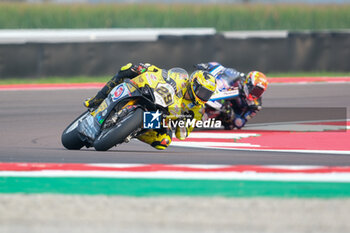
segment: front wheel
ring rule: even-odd
[[[112,147],[125,141],[126,137],[127,137],[132,133],[138,129],[142,127],[143,117],[144,112],[141,108],[137,108],[136,110],[131,112],[122,119],[114,126],[110,128],[104,129],[98,137],[94,142],[94,146],[97,151],[106,151]]]
[[[61,137],[61,141],[63,145],[66,149],[73,150],[80,150],[84,145],[84,144],[81,140],[78,130],[79,123],[85,116],[89,114],[89,113],[90,112],[86,111],[71,123],[63,132]]]

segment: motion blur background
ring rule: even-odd
[[[174,3],[178,2],[189,3],[189,2],[194,3],[249,3],[247,2],[254,3],[262,3],[260,2],[269,3],[279,3],[283,2],[288,3],[294,3],[298,2],[305,3],[345,3],[349,1],[347,0],[166,0],[160,1],[162,0],[14,0],[12,1],[25,2],[33,2],[40,3],[44,2],[67,3],[111,3],[130,2],[137,3],[135,2],[142,3],[152,3],[156,2],[161,3],[161,2],[166,3]]]
[[[111,76],[124,64],[131,62],[148,62],[164,68],[179,66],[192,72],[194,63],[217,61],[227,66],[234,67],[241,71],[259,70],[266,73],[311,72],[350,72],[350,0],[344,0],[196,0],[176,0],[170,1],[142,0],[23,0],[0,1],[0,79],[17,77],[24,78],[33,78],[55,76]]]

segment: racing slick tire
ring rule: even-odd
[[[127,137],[138,129],[142,127],[144,110],[138,107],[137,109],[129,113],[115,125],[110,128],[104,129],[97,138],[94,142],[94,148],[98,151],[107,151],[112,147],[116,145],[124,142]]]
[[[80,150],[84,145],[83,141],[81,139],[78,130],[78,128],[79,122],[90,112],[86,111],[73,121],[63,132],[61,137],[61,141],[63,145],[66,149],[73,150]]]

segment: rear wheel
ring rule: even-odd
[[[61,137],[61,141],[63,145],[66,149],[73,150],[77,150],[81,149],[84,145],[79,135],[78,128],[79,122],[90,112],[86,111],[71,123],[63,132]]]
[[[142,127],[143,115],[144,111],[140,108],[137,109],[129,113],[113,126],[109,128],[104,129],[94,142],[94,146],[97,151],[106,151],[112,147],[125,141],[127,137],[138,129]]]

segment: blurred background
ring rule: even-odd
[[[12,1],[25,2],[37,2],[41,3],[44,2],[67,3],[78,3],[76,2],[85,3],[111,3],[130,2],[137,3],[135,2],[142,3],[156,3],[154,2],[162,3],[160,2],[167,3],[173,3],[177,2],[190,3],[188,2],[195,3],[249,3],[247,2],[254,3],[262,2],[267,3],[298,3],[296,2],[303,3],[345,3],[349,1],[347,0],[162,0],[164,1],[158,0],[14,0]]]
[[[7,1],[0,0],[0,79],[13,78],[39,78],[57,76],[67,77],[76,76],[111,76],[123,65],[129,62],[149,62],[163,68],[182,67],[189,71],[193,71],[193,64],[212,61],[217,61],[226,66],[233,67],[243,72],[258,70],[270,74],[292,74],[308,72],[347,74],[350,70],[350,0],[188,0],[168,0],[164,1],[150,0],[18,0]]]

